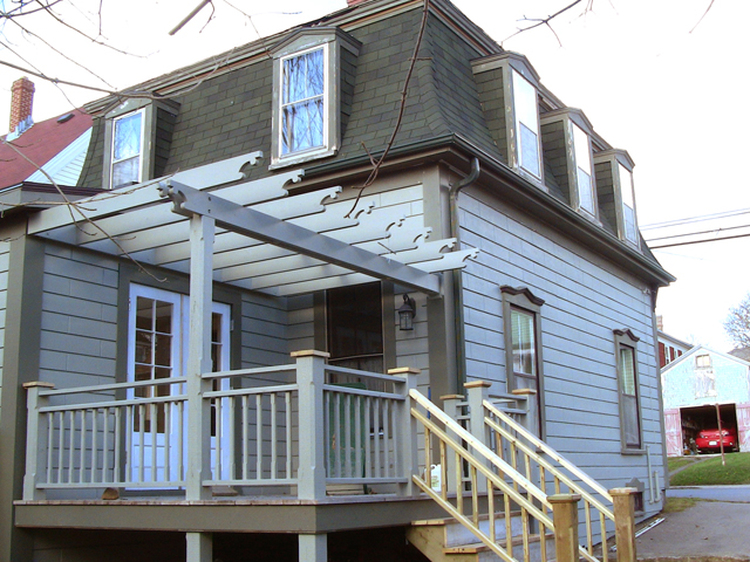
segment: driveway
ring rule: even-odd
[[[640,536],[637,540],[637,554],[639,560],[659,560],[665,558],[682,558],[690,556],[692,562],[705,561],[718,558],[750,561],[750,539],[747,534],[750,527],[750,486],[712,486],[706,487],[673,488],[667,491],[667,497],[693,497],[704,501],[699,501],[692,507],[684,511],[664,515],[665,521]]]

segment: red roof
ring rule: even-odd
[[[0,189],[18,184],[24,181],[40,167],[44,165],[86,131],[92,124],[92,117],[81,110],[73,110],[62,115],[42,122],[36,123],[19,137],[12,141],[6,143],[6,137],[0,138]],[[69,114],[74,117],[67,119],[63,118]],[[19,150],[25,157],[21,156]]]

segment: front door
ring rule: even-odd
[[[155,482],[167,487],[172,486],[184,479],[187,425],[187,403],[169,398],[185,394],[184,384],[165,384],[138,386],[129,390],[128,399],[145,398],[149,402],[133,405],[130,412],[127,441],[129,476],[133,483]],[[189,296],[155,288],[132,284],[130,292],[128,355],[128,380],[132,382],[149,381],[185,377],[188,351]],[[212,326],[212,366],[214,371],[229,370],[229,342],[230,306],[220,303],[213,303]],[[228,420],[212,420],[212,466],[216,466],[215,458],[217,427],[229,427]],[[228,472],[229,462],[221,462],[222,472]],[[220,432],[222,443],[230,438],[225,432]],[[222,418],[228,416],[229,408],[221,408]],[[229,451],[229,446],[222,446],[221,451]],[[213,478],[227,476],[223,474]]]

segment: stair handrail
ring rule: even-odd
[[[475,455],[471,454],[441,429],[430,419],[412,407],[411,414],[432,432],[444,441],[476,469],[484,475],[492,484],[512,498],[517,504],[525,509],[550,530],[554,529],[552,519],[510,485],[474,457],[478,454],[483,460],[492,464],[500,471],[517,483],[544,506],[551,509],[551,505],[545,493],[508,463],[470,433],[417,390],[412,389],[409,393],[411,399],[424,408],[431,416],[436,418],[460,438],[470,444],[474,451]],[[417,474],[412,477],[419,487],[424,489]]]
[[[497,408],[488,400],[483,400],[484,409],[491,413],[549,457],[555,461],[605,499],[611,503],[613,499],[608,490],[584,472],[553,448],[543,441],[503,411]],[[553,464],[547,461],[537,453],[495,422],[492,418],[485,416],[485,423],[494,430],[500,432],[510,440],[514,441],[527,454],[554,474],[575,492],[579,494],[602,512],[610,519],[614,521],[614,513],[593,496],[585,489],[556,468]]]

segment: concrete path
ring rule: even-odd
[[[666,514],[664,522],[640,536],[637,540],[637,555],[639,560],[685,560],[706,562],[721,559],[750,560],[750,486],[715,486],[671,489],[667,493],[670,497],[693,497],[702,499],[692,507],[682,512]]]

